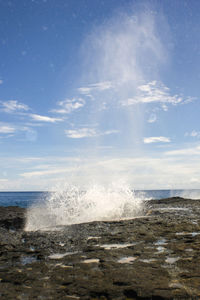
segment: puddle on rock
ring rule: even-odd
[[[20,258],[20,261],[22,265],[30,264],[37,261],[37,258],[33,256],[24,256]]]
[[[158,240],[153,244],[158,246],[161,245],[166,245],[167,243],[166,239],[163,238],[163,239]]]
[[[155,259],[138,259],[141,261],[145,263],[149,263],[154,262],[157,260]]]
[[[177,237],[178,236],[185,235],[189,234],[186,232],[176,232]]]
[[[190,252],[194,251],[193,250],[192,248],[187,248],[189,249],[185,249],[185,251]]]
[[[194,237],[198,235],[200,235],[200,232],[193,232],[190,234]]]
[[[66,252],[64,253],[55,253],[48,256],[50,259],[61,259],[66,256],[76,254],[79,252]]]
[[[178,282],[174,281],[176,282],[171,282],[169,285],[169,287],[174,288],[178,289],[176,288],[181,289],[185,287],[180,283],[177,281]]]
[[[65,265],[61,263],[57,263],[55,264],[54,264],[51,266],[65,268],[71,269],[74,267],[70,265]]]
[[[194,237],[198,235],[200,235],[200,232],[177,232],[176,235],[181,236],[188,235],[192,235],[190,236]]]
[[[66,299],[72,300],[73,299],[80,299],[80,297],[79,296],[71,295],[66,295],[66,297],[65,295]]]
[[[65,243],[60,242],[59,244],[61,247],[65,246]]]
[[[195,220],[191,220],[191,224],[198,225],[198,222]],[[193,217],[194,217],[194,216],[193,215]]]
[[[96,240],[101,238],[97,236],[96,236],[90,236],[86,239],[89,240]]]
[[[181,258],[177,257],[167,257],[165,260],[166,263],[170,264],[174,264],[176,262]]]
[[[157,248],[156,246],[157,252],[158,253],[162,253],[167,249],[165,247],[159,246]]]
[[[134,262],[137,258],[138,257],[133,257],[129,256],[131,257],[123,257],[117,261],[118,263],[125,264],[130,264]]]
[[[138,243],[128,243],[126,244],[109,244],[97,245],[100,246],[102,248],[104,248],[106,250],[116,249],[125,248],[136,245]]]
[[[85,260],[81,262],[83,263],[87,263],[85,264],[94,263],[99,263],[99,259],[85,259]]]

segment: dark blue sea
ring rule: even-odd
[[[12,206],[29,207],[34,203],[44,201],[48,194],[47,192],[0,192],[0,206]]]
[[[35,192],[0,192],[0,206],[12,206],[29,207],[35,203],[40,203],[44,201],[48,197],[49,193],[47,192],[37,192],[33,191]],[[200,189],[196,190],[155,190],[135,191],[136,196],[138,193],[139,195],[143,194],[142,198],[147,199],[161,199],[171,197],[179,196],[184,198],[199,199],[200,199]]]

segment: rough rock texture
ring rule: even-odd
[[[25,223],[25,219],[24,214],[25,214],[25,210],[26,209],[14,206],[12,207],[0,207],[0,227],[2,227],[8,229],[21,229],[23,228]]]
[[[193,200],[177,198],[148,201],[146,215],[135,219],[116,222],[95,222],[61,227],[58,231],[40,232],[23,232],[25,209],[15,207],[0,208],[0,299],[72,299],[184,299],[200,299],[200,200]]]

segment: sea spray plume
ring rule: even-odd
[[[134,99],[137,95],[139,86],[153,80],[160,81],[159,71],[161,66],[166,62],[168,56],[162,41],[162,34],[166,41],[170,40],[167,36],[168,30],[167,24],[161,14],[157,14],[150,9],[135,8],[128,12],[117,13],[109,20],[102,25],[96,27],[88,36],[82,46],[83,68],[81,84],[78,92],[87,99],[88,111],[88,116],[92,123],[98,123],[100,128],[107,129],[118,130],[115,141],[122,141],[117,144],[118,149],[123,144],[125,148],[137,147],[141,148],[141,142],[143,134],[144,121],[144,117],[146,110],[146,103],[129,106],[123,105],[130,99]],[[98,139],[99,144],[103,144],[106,140],[106,136],[100,136]]]
[[[76,186],[69,185],[65,185],[64,188],[57,190],[56,192],[50,193],[43,205],[36,205],[28,209],[27,216],[27,220],[25,229],[26,231],[47,230],[54,230],[56,226],[82,223],[95,221],[118,220],[135,217],[144,213],[144,203],[142,197],[136,195],[128,186],[116,184],[113,184],[107,188],[99,185],[94,185],[85,191],[83,191]]]
[[[189,199],[199,200],[200,198],[200,190],[185,190],[180,194],[180,198],[181,197]]]
[[[166,37],[167,26],[163,19],[151,11],[146,9],[145,11],[141,11],[130,13],[121,13],[114,15],[114,17],[92,31],[92,32],[86,39],[82,46],[84,69],[88,71],[83,73],[83,81],[89,83],[89,86],[80,88],[80,92],[84,94],[95,93],[106,91],[113,90],[116,96],[125,97],[127,93],[131,96],[140,81],[152,81],[157,76],[161,63],[165,62],[167,57],[167,53],[163,45],[161,36],[158,30],[165,29],[163,33]]]
[[[164,23],[160,24],[158,16],[149,10],[141,11],[134,10],[134,13],[122,13],[115,15],[112,19],[97,27],[86,39],[82,48],[83,52],[84,69],[81,82],[78,91],[85,104],[84,108],[88,110],[86,119],[81,118],[81,122],[77,119],[72,128],[67,128],[68,138],[87,138],[93,141],[90,148],[89,158],[97,156],[99,162],[103,161],[96,146],[105,146],[108,135],[104,134],[94,134],[98,132],[115,132],[116,144],[113,140],[114,149],[122,150],[131,149],[131,153],[136,154],[136,147],[141,146],[143,122],[145,109],[144,105],[123,106],[124,101],[135,96],[137,92],[137,87],[146,82],[157,80],[160,65],[165,61],[166,55],[158,29],[163,28],[164,35]],[[142,214],[143,204],[142,200],[134,194],[127,184],[110,184],[116,176],[120,177],[119,170],[115,170],[115,174],[107,168],[103,173],[97,168],[93,169],[89,166],[83,173],[84,178],[88,179],[92,171],[92,179],[97,183],[83,191],[77,186],[67,185],[50,194],[44,205],[30,208],[27,214],[26,230],[35,230],[49,228],[54,226],[102,220],[117,220],[125,218],[131,218]],[[107,182],[108,188],[101,186],[99,180],[102,176]],[[98,124],[99,128],[93,128],[91,124]],[[79,181],[80,171],[77,175]],[[90,126],[82,126],[89,123]]]
[[[199,200],[200,198],[200,189],[190,189],[186,190],[186,189],[184,190],[171,190],[170,195],[170,197],[178,197],[176,196],[187,199]]]

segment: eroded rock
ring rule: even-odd
[[[95,222],[61,227],[59,231],[35,232],[24,232],[22,229],[25,222],[25,209],[13,208],[0,208],[0,299],[9,299],[200,299],[200,293],[200,201],[180,198],[173,198],[156,201],[148,201],[148,213],[143,217],[130,220],[122,220],[118,222]]]

